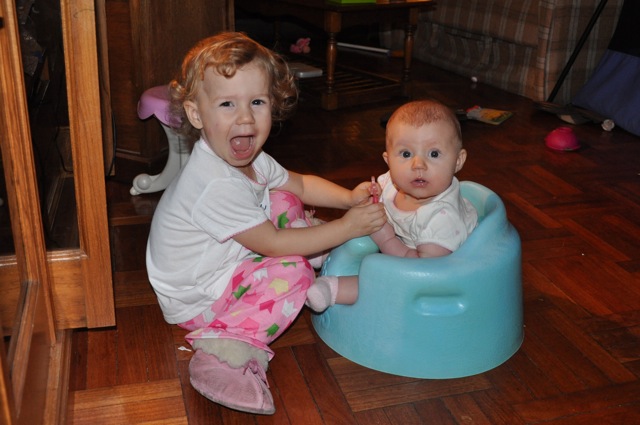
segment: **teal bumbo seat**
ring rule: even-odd
[[[312,318],[313,326],[323,341],[339,354],[361,365],[375,370],[408,377],[440,379],[470,376],[495,368],[511,357],[521,346],[523,339],[523,311],[521,273],[521,243],[517,232],[507,219],[504,204],[493,191],[477,183],[461,182],[462,195],[473,203],[479,213],[479,225],[459,249],[446,257],[414,259],[382,255],[368,236],[351,240],[333,250],[321,269],[323,275],[359,275],[359,299],[353,306],[337,305]]]

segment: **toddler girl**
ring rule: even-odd
[[[286,170],[262,150],[274,120],[279,121],[289,118],[297,100],[296,86],[283,58],[240,33],[228,32],[199,41],[186,55],[179,75],[170,85],[174,110],[182,120],[182,132],[197,137],[190,159],[164,193],[154,214],[147,249],[148,274],[166,321],[190,330],[186,338],[196,351],[189,364],[190,381],[196,390],[211,400],[231,408],[253,413],[270,414],[275,410],[265,373],[273,353],[269,346],[293,321],[305,304],[308,289],[314,280],[314,270],[304,256],[320,253],[351,238],[368,234],[380,229],[386,220],[382,206],[370,202],[370,183],[363,183],[350,191],[319,177],[299,174]],[[349,210],[340,219],[310,227],[292,227],[290,223],[304,221],[303,204]]]

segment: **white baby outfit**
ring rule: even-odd
[[[394,201],[398,192],[391,180],[390,171],[378,177],[378,182],[382,188],[381,198],[385,206],[389,222],[393,227],[397,236],[401,239],[404,244],[413,249],[420,245],[431,243],[439,245],[453,252],[459,248],[476,226],[478,219],[477,212],[471,202],[463,198],[460,192],[460,185],[458,179],[454,177],[450,187],[428,203],[413,211],[404,211],[397,208]]]

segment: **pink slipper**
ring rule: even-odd
[[[215,356],[207,354],[197,349],[189,364],[189,369],[191,385],[201,394],[209,400],[233,409],[249,413],[269,415],[275,413],[275,408],[273,398],[269,389],[265,369],[254,359],[250,360],[243,368],[232,368],[226,362],[222,362]]]

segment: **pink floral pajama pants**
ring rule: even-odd
[[[191,332],[186,336],[187,341],[192,344],[194,340],[202,338],[229,338],[245,342],[265,351],[269,354],[269,358],[273,358],[273,351],[267,346],[285,331],[292,323],[304,306],[307,290],[315,278],[315,272],[305,257],[292,255],[278,258],[260,257],[247,259],[238,265],[227,288],[220,298],[206,310],[194,318],[178,325]],[[297,222],[294,227],[300,227],[300,220],[304,220],[308,225],[302,202],[294,195],[288,192],[275,191],[270,194],[271,206],[271,219],[278,228],[289,228],[293,222]]]

